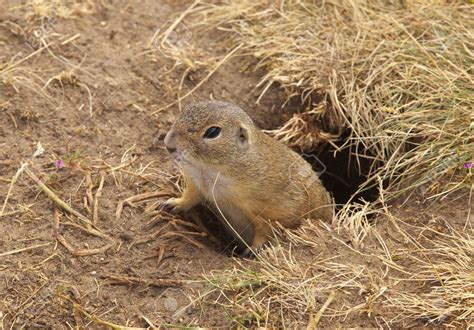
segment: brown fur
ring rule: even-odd
[[[183,111],[165,138],[165,144],[183,170],[186,183],[185,189],[181,197],[168,200],[166,206],[178,210],[188,210],[203,200],[212,206],[235,230],[239,236],[247,226],[253,226],[254,233],[251,248],[257,249],[268,240],[271,234],[271,223],[277,222],[286,227],[293,227],[299,225],[303,216],[330,221],[333,215],[333,208],[331,198],[310,166],[302,157],[280,142],[266,135],[257,128],[249,116],[237,106],[228,102],[210,101],[190,104]],[[221,127],[221,134],[215,139],[203,139],[204,132],[211,126]]]

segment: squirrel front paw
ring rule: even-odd
[[[182,199],[180,198],[169,198],[169,199],[160,205],[159,210],[167,212],[167,213],[174,214],[184,210],[182,206]]]
[[[270,240],[271,235],[272,231],[271,232],[271,227],[267,226],[262,226],[255,230],[253,241],[251,245],[247,247],[242,254],[243,257],[252,258],[254,258]]]

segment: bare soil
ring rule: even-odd
[[[124,326],[143,327],[154,325],[196,325],[212,327],[231,325],[231,321],[217,305],[192,305],[189,299],[207,287],[202,275],[236,265],[227,243],[200,224],[209,220],[199,212],[182,218],[152,213],[160,202],[179,193],[179,173],[163,147],[162,139],[179,111],[178,105],[156,112],[196,85],[208,73],[201,67],[185,76],[179,92],[184,69],[173,69],[174,63],[158,52],[147,52],[147,44],[157,30],[174,19],[189,5],[189,1],[116,1],[92,5],[88,11],[73,13],[66,17],[32,15],[34,9],[25,2],[8,0],[0,2],[0,71],[10,63],[18,63],[12,72],[0,85],[0,208],[8,194],[5,213],[0,219],[0,317],[3,327],[61,327],[105,324],[103,320]],[[249,58],[233,58],[227,62],[200,88],[185,101],[214,98],[235,102],[245,108],[261,128],[277,128],[293,111],[291,106],[281,109],[282,92],[275,88],[268,91],[265,98],[256,103],[261,90],[255,87],[263,73],[247,70]],[[77,218],[63,213],[24,171],[12,186],[11,179],[26,160],[30,162],[29,168],[63,200],[88,218],[94,218],[94,209],[97,213],[96,228],[116,242],[111,249],[80,257],[74,253],[103,247],[108,241],[83,230]],[[203,58],[220,58],[229,51],[218,46],[219,33],[187,34],[188,42],[207,47]],[[372,318],[362,314],[336,323],[341,326],[362,327],[378,326]],[[151,199],[126,204],[120,216],[116,217],[117,207],[127,198],[151,192],[162,192]],[[446,218],[466,219],[462,201],[444,211]],[[322,239],[321,255],[330,255],[338,245]],[[39,141],[45,153],[31,160]],[[57,239],[60,234],[75,251],[70,251]],[[323,318],[320,326],[334,326],[334,321]],[[354,296],[354,305],[365,302],[363,296]],[[419,217],[404,209],[407,219]]]

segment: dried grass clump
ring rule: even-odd
[[[401,290],[394,291],[391,297],[385,303],[399,312],[396,318],[397,321],[409,318],[421,318],[427,322],[436,324],[445,323],[455,324],[459,326],[464,323],[474,325],[474,243],[471,237],[457,233],[450,235],[441,235],[437,233],[437,237],[431,248],[420,250],[420,254],[411,256],[417,267],[416,279],[421,283],[425,282],[429,288],[425,293],[413,292]]]
[[[474,323],[474,241],[468,235],[458,233],[451,228],[449,234],[438,232],[425,225],[417,226],[411,235],[400,227],[382,226],[368,229],[369,237],[365,241],[365,247],[354,248],[347,240],[348,231],[341,235],[327,227],[308,222],[297,231],[286,232],[287,240],[265,249],[258,257],[259,262],[254,265],[241,262],[229,270],[215,272],[205,278],[209,284],[209,291],[200,295],[202,302],[221,306],[235,323],[242,326],[254,325],[268,327],[313,328],[321,320],[331,320],[331,327],[348,318],[360,318],[366,327],[375,325],[387,327],[401,327],[427,325],[441,325],[462,328]],[[388,229],[393,232],[393,238],[382,234]],[[400,219],[392,219],[398,223]]]
[[[27,17],[33,19],[42,19],[46,18],[50,19],[54,17],[63,18],[69,18],[89,13],[91,13],[96,4],[96,0],[75,0],[71,1],[55,0],[28,0],[24,6],[27,10]]]
[[[324,110],[324,106],[318,106],[320,107],[302,113],[293,115],[281,128],[275,130],[265,131],[269,134],[291,147],[297,147],[302,148],[305,150],[311,150],[322,140],[329,140],[336,137],[334,134],[330,134],[320,130],[318,124],[318,119]]]
[[[372,174],[392,181],[388,193],[394,196],[404,191],[407,181],[412,188],[447,177],[474,157],[474,128],[471,117],[474,106],[474,11],[471,4],[425,1],[407,2],[354,0],[341,2],[323,1],[284,1],[244,0],[204,6],[201,12],[205,18],[202,23],[232,32],[234,43],[243,43],[245,50],[259,59],[259,66],[268,71],[260,83],[265,93],[269,84],[278,83],[287,91],[288,99],[297,96],[309,108],[308,115],[322,103],[326,105],[323,112],[311,116],[321,123],[319,129],[324,131],[317,143],[339,133],[346,128],[353,130],[347,147],[354,147],[360,144],[368,150],[368,155],[383,164],[382,168],[374,168]],[[431,196],[450,192],[472,183],[466,172],[462,172],[460,177],[440,187],[430,183],[426,190]],[[278,132],[287,142],[307,148],[307,141],[298,135],[299,126],[288,125],[286,133]]]
[[[244,326],[254,325],[259,327],[296,328],[308,327],[314,329],[322,318],[335,318],[339,323],[351,314],[366,313],[370,316],[375,304],[388,288],[378,283],[384,275],[377,258],[369,255],[364,259],[362,254],[352,249],[341,241],[337,244],[333,244],[330,249],[324,248],[324,241],[335,236],[331,228],[319,226],[313,222],[308,222],[297,231],[285,233],[289,240],[280,242],[263,250],[258,257],[258,262],[254,265],[238,262],[238,266],[228,270],[215,272],[206,278],[210,286],[209,292],[199,295],[205,303],[220,305],[237,325]],[[369,260],[376,266],[372,268],[365,262]]]
[[[268,249],[260,256],[259,270],[255,271],[242,262],[237,261],[238,265],[226,271],[215,272],[206,277],[209,287],[209,291],[200,295],[203,303],[221,306],[235,325],[245,327],[252,325],[259,327],[282,328],[282,327],[299,328],[307,326],[320,310],[324,302],[330,297],[334,298],[335,290],[344,286],[346,290],[353,288],[366,288],[358,281],[362,274],[367,271],[366,267],[351,267],[316,258],[306,263],[293,256],[289,246],[276,246]],[[336,276],[335,270],[340,271],[336,280],[331,281],[326,274],[321,274],[321,270],[325,270]],[[331,307],[331,313],[323,316],[342,316],[350,313],[336,311]],[[339,292],[339,298],[344,297],[344,292]],[[357,311],[365,306],[358,306]]]

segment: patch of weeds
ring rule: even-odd
[[[80,165],[84,160],[84,159],[79,151],[75,150],[74,150],[63,155],[62,159],[62,164],[66,167],[76,167]]]

